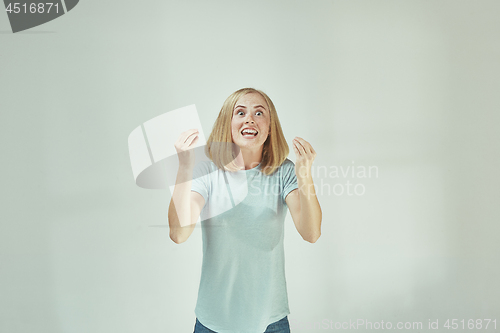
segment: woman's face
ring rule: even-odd
[[[232,139],[234,143],[240,147],[240,149],[251,148],[249,149],[262,147],[268,136],[270,128],[270,115],[268,106],[265,99],[258,93],[248,93],[240,98],[234,106],[231,123]],[[243,133],[245,129],[253,130],[254,133]]]

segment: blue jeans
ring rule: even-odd
[[[284,318],[280,320],[269,325],[264,333],[290,333],[290,330],[289,323],[286,315]],[[195,323],[194,333],[218,333],[216,332],[211,330],[204,326],[196,319],[196,325]]]

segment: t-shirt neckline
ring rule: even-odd
[[[261,161],[258,165],[253,168],[249,169],[242,169],[238,170],[238,172],[242,171],[244,172],[257,171],[260,167],[262,162]]]

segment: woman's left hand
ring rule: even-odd
[[[311,170],[312,164],[316,156],[316,153],[310,143],[299,137],[295,137],[293,141],[293,148],[296,155],[295,170],[296,176],[304,178],[311,176]]]

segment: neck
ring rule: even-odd
[[[254,168],[260,163],[262,159],[262,154],[263,148],[262,146],[257,150],[240,149],[240,151],[238,155],[235,160],[235,163],[242,169],[246,170]]]

